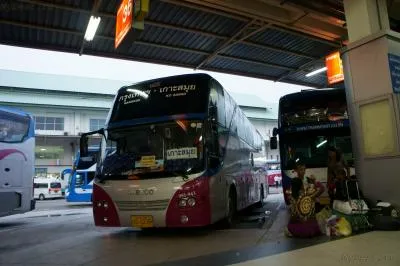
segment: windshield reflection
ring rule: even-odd
[[[296,162],[300,160],[306,164],[308,168],[326,167],[328,158],[328,147],[333,146],[339,148],[343,153],[344,159],[349,162],[354,161],[350,136],[343,136],[315,135],[307,134],[295,134],[286,136],[286,141],[284,146],[283,161],[283,165],[284,169],[293,169]]]
[[[204,126],[202,121],[191,121],[179,120],[174,122],[132,127],[120,129],[108,130],[106,135],[108,141],[103,141],[102,145],[105,145],[112,150],[102,152],[101,158],[100,173],[102,179],[123,179],[156,178],[165,177],[178,174],[187,174],[199,172],[204,170],[204,158],[203,143],[204,143],[203,130]]]

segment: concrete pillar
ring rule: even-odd
[[[390,28],[386,3],[386,0],[344,0],[344,4],[347,28],[348,30],[349,42],[357,41],[363,38],[380,31],[380,30],[384,29],[386,30]]]
[[[345,84],[351,124],[353,147],[355,154],[355,160],[356,173],[360,180],[361,187],[366,197],[375,200],[389,201],[396,205],[400,206],[400,180],[399,176],[400,170],[400,141],[399,116],[400,68],[400,34],[390,31],[386,5],[386,0],[344,0],[347,24],[350,42],[342,54],[345,77]]]

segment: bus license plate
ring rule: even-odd
[[[133,216],[131,217],[132,227],[139,228],[148,228],[153,227],[153,217],[151,216]]]

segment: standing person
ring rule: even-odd
[[[334,194],[336,177],[337,173],[342,170],[346,170],[346,174],[349,179],[350,175],[350,170],[346,162],[343,157],[342,153],[336,148],[332,146],[328,148],[328,157],[327,178],[327,182],[328,192],[330,199],[330,205],[332,206],[334,198]]]
[[[279,187],[279,178],[278,174],[275,174],[274,179],[277,190]]]

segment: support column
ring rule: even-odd
[[[353,148],[355,155],[355,163],[356,173],[360,181],[361,187],[366,197],[372,200],[379,200],[388,201],[400,207],[400,159],[399,102],[400,82],[400,35],[390,31],[386,4],[386,0],[344,0],[345,11],[350,43],[342,54],[345,77],[345,84],[351,124]]]

